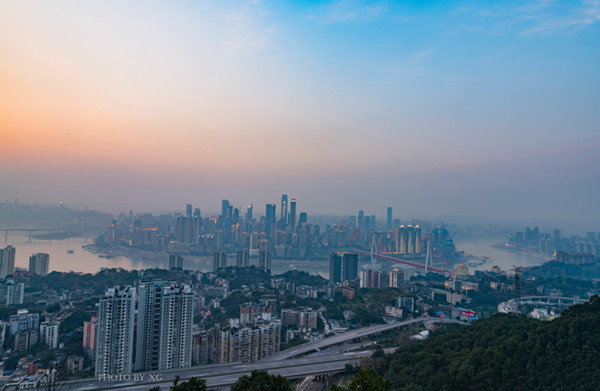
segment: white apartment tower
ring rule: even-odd
[[[16,251],[15,247],[10,245],[0,250],[0,279],[6,278],[6,276],[14,274],[15,266],[15,255]]]
[[[43,276],[47,275],[49,271],[49,254],[45,253],[38,253],[34,254],[30,257],[29,266],[29,271],[36,274]]]
[[[104,297],[100,299],[99,306],[95,348],[95,376],[100,377],[115,374],[122,374],[131,373],[132,369],[136,291],[133,287],[117,287],[107,290]]]
[[[193,298],[193,294],[190,286],[185,284],[179,284],[175,282],[154,281],[140,284],[139,289],[139,297],[138,320],[136,338],[136,350],[135,371],[165,370],[190,367],[192,355]]]

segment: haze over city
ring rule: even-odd
[[[287,2],[262,1],[149,3],[145,2],[109,3],[61,1],[49,3],[4,1],[0,6],[0,136],[4,148],[0,158],[0,200],[17,198],[23,202],[58,202],[115,213],[122,210],[153,211],[179,208],[190,201],[203,210],[217,211],[221,197],[238,205],[255,204],[258,210],[284,193],[299,199],[299,208],[310,213],[349,214],[361,209],[382,215],[386,206],[392,206],[399,216],[412,215],[561,220],[597,222],[600,215],[600,115],[600,1],[447,2],[430,3],[381,1]]]

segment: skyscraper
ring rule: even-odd
[[[38,253],[34,254],[30,257],[29,266],[29,271],[36,274],[43,276],[47,275],[49,270],[49,254],[45,253]]]
[[[290,214],[289,231],[293,233],[295,232],[296,226],[296,200],[292,198],[290,205]]]
[[[227,218],[230,204],[229,205],[229,200],[223,199],[222,202],[221,217],[223,220]]]
[[[191,204],[187,204],[186,207],[186,216],[190,217],[192,216],[192,212],[193,208]]]
[[[303,225],[301,224],[306,224],[307,222],[307,214],[306,212],[302,212],[299,214],[298,225],[301,226]]]
[[[358,254],[354,253],[344,253],[342,259],[342,275],[343,281],[349,281],[358,278]]]
[[[122,374],[131,373],[132,369],[135,309],[136,290],[132,287],[117,287],[106,290],[105,296],[100,299],[99,304],[97,330],[96,328],[95,374],[97,378],[113,374]]]
[[[136,337],[136,348],[135,371],[141,371],[164,370],[191,367],[192,343],[193,304],[193,293],[189,285],[163,281],[154,281],[140,284],[139,289],[139,300],[138,319]]]
[[[281,200],[281,221],[283,222],[284,226],[287,224],[288,214],[288,198],[287,194],[283,194]]]
[[[249,252],[245,250],[238,250],[236,253],[236,268],[240,268],[249,267]]]
[[[213,267],[213,272],[215,272],[221,269],[225,269],[227,267],[226,263],[226,257],[227,259],[226,253],[216,251],[218,252],[214,252]]]
[[[177,254],[170,254],[169,257],[169,269],[183,269],[183,259],[181,255]]]
[[[357,223],[358,229],[363,230],[365,230],[365,218],[364,211],[359,209]]]
[[[388,231],[392,229],[393,220],[392,213],[392,207],[387,207],[387,215],[386,228]]]
[[[246,223],[250,223],[252,221],[253,217],[253,206],[251,205],[250,204],[247,208],[246,215],[245,217]]]
[[[259,251],[259,268],[264,270],[267,271],[271,271],[272,256],[271,252],[267,251]]]
[[[332,253],[330,257],[329,272],[329,281],[333,284],[340,283],[342,280],[342,257],[337,253]]]
[[[14,246],[9,245],[3,249],[0,249],[0,279],[6,278],[6,276],[14,274],[15,264],[15,254],[16,250]]]
[[[265,232],[269,237],[271,233],[271,228],[276,222],[276,205],[274,204],[266,204],[265,219]]]

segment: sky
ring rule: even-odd
[[[209,213],[219,210],[222,197],[241,207],[253,203],[259,215],[267,202],[278,203],[283,192],[298,200],[298,210],[313,213],[354,214],[360,209],[384,217],[386,206],[393,206],[396,219],[411,216],[466,216],[504,219],[600,222],[600,1],[316,1],[59,1],[0,1],[0,200],[19,198],[19,202],[58,203],[110,212],[182,210],[187,202]]]

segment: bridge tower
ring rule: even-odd
[[[427,251],[425,261],[425,274],[429,273],[428,272],[428,266],[432,264],[432,240],[428,239],[427,242]]]

